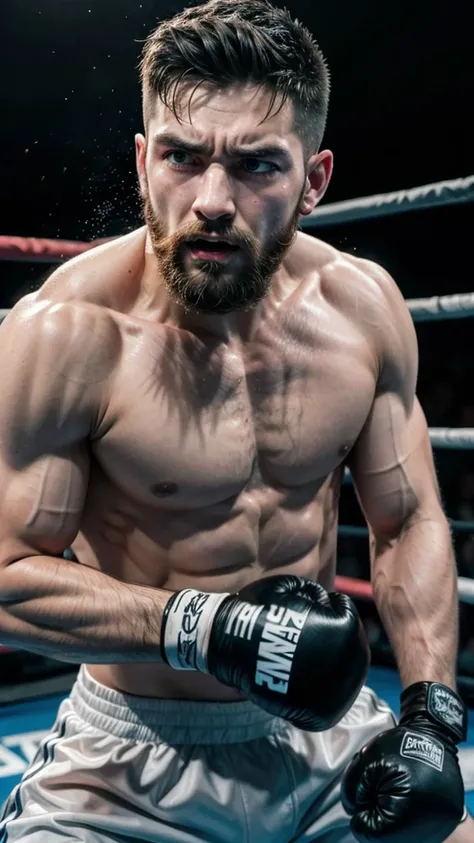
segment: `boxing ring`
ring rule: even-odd
[[[58,706],[69,689],[53,682],[40,684],[35,694],[27,692],[0,697],[0,805],[18,781],[30,760],[34,757],[38,745],[53,723]],[[474,176],[394,192],[324,205],[302,220],[302,228],[310,232],[327,225],[334,225],[453,204],[474,202]],[[50,263],[59,263],[105,242],[101,239],[87,243],[26,237],[0,236],[0,260]],[[474,292],[406,300],[414,322],[421,322],[474,317]],[[474,428],[444,428],[429,428],[433,449],[474,450]],[[397,712],[399,707],[400,684],[396,672],[389,668],[372,667],[368,684]],[[474,712],[471,712],[467,743],[459,750],[467,797],[468,808],[474,814]],[[371,583],[338,575],[336,587],[359,601],[373,601]],[[458,577],[459,602],[474,604],[474,579]],[[340,525],[339,536],[366,541],[368,534],[366,526]],[[474,533],[474,521],[449,520],[453,533]],[[0,675],[2,671],[2,656],[9,652],[0,645]],[[0,313],[0,323],[10,311],[3,309]],[[352,479],[346,470],[344,482],[349,485]]]

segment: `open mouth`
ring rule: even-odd
[[[237,246],[228,243],[224,241],[200,239],[195,239],[186,244],[192,257],[203,260],[224,260],[229,257],[238,250]]]

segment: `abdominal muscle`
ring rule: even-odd
[[[127,501],[110,488],[106,491],[102,477],[86,508],[82,530],[73,546],[79,563],[95,568],[123,581],[176,591],[187,588],[220,593],[226,592],[235,593],[247,584],[266,576],[281,574],[293,574],[320,581],[326,589],[331,589],[335,572],[335,519],[328,519],[328,502],[334,493],[334,483],[329,480],[321,487],[313,502],[302,511],[276,508],[261,529],[252,517],[252,501],[245,501],[245,491],[233,509],[233,517],[227,524],[215,529],[209,542],[209,531],[205,530],[205,555],[200,555],[201,536],[197,527],[198,520],[203,520],[204,512],[182,513],[166,512],[167,531],[161,538],[153,533],[157,518],[156,509],[137,526],[139,519],[133,502]],[[110,688],[132,695],[171,699],[234,701],[243,699],[240,693],[223,685],[211,676],[192,671],[176,671],[163,664],[87,664],[88,673],[98,682]],[[169,544],[170,537],[180,528],[185,524],[186,540]],[[191,536],[190,522],[196,518],[196,536]],[[221,561],[233,557],[234,563],[231,568]],[[237,553],[239,542],[241,553]]]

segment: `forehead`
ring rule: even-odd
[[[178,85],[176,101],[179,120],[170,108],[157,98],[148,127],[150,132],[164,127],[191,139],[215,141],[219,145],[226,142],[230,144],[267,142],[273,137],[287,142],[288,151],[294,152],[301,143],[294,131],[294,104],[288,99],[280,109],[281,100],[277,97],[272,107],[270,116],[266,117],[270,107],[272,94],[268,89],[248,84],[230,86],[221,88],[206,83],[201,85],[195,90],[196,83],[187,83]]]

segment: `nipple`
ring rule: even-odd
[[[178,485],[173,482],[164,482],[155,484],[151,487],[151,491],[154,496],[159,497],[167,497],[176,494],[178,490]]]

